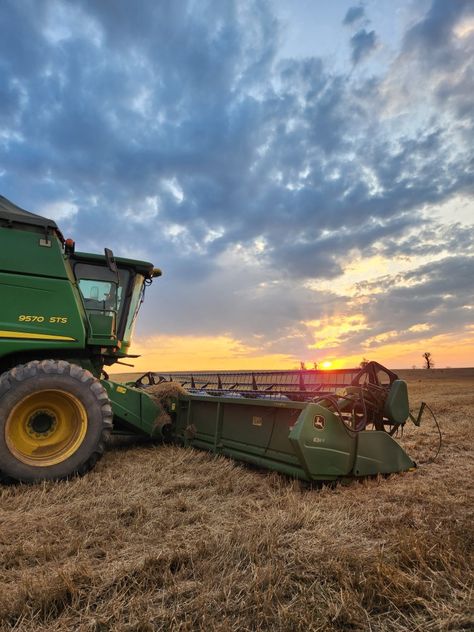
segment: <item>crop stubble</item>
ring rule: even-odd
[[[435,463],[421,465],[416,472],[316,489],[279,475],[250,468],[210,454],[182,448],[147,445],[108,452],[95,470],[82,479],[31,486],[4,487],[0,491],[0,630],[39,631],[144,632],[158,630],[326,630],[421,631],[473,629],[472,559],[474,371],[406,371],[413,408],[424,398],[436,411],[444,434],[442,451]],[[434,451],[437,437],[428,415],[421,430],[407,426],[402,442],[416,461],[426,460]]]

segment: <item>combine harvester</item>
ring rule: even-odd
[[[298,371],[174,374],[165,376],[148,373],[134,384],[122,384],[109,380],[103,368],[127,358],[134,325],[147,286],[161,273],[151,263],[116,257],[106,248],[103,255],[75,252],[73,240],[64,239],[55,222],[21,209],[0,195],[0,479],[27,482],[69,477],[89,471],[102,455],[108,434],[135,434],[205,449],[310,481],[334,480],[410,470],[416,465],[392,437],[409,418],[419,426],[422,408],[416,419],[410,415],[406,383],[374,361],[362,369],[327,371]]]

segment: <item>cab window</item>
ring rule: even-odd
[[[74,271],[83,299],[86,310],[107,312],[112,311],[116,312],[119,322],[123,310],[125,293],[129,282],[130,274],[129,270],[119,269],[119,278],[110,270],[107,267],[88,264],[78,263],[74,267]]]

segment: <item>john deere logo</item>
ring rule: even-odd
[[[313,421],[313,425],[316,430],[323,430],[325,425],[325,420],[324,416],[320,415],[316,415]]]

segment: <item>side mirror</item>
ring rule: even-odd
[[[113,251],[105,247],[104,251],[107,264],[108,268],[117,276],[117,281],[119,277],[119,275],[118,270],[114,256]]]

